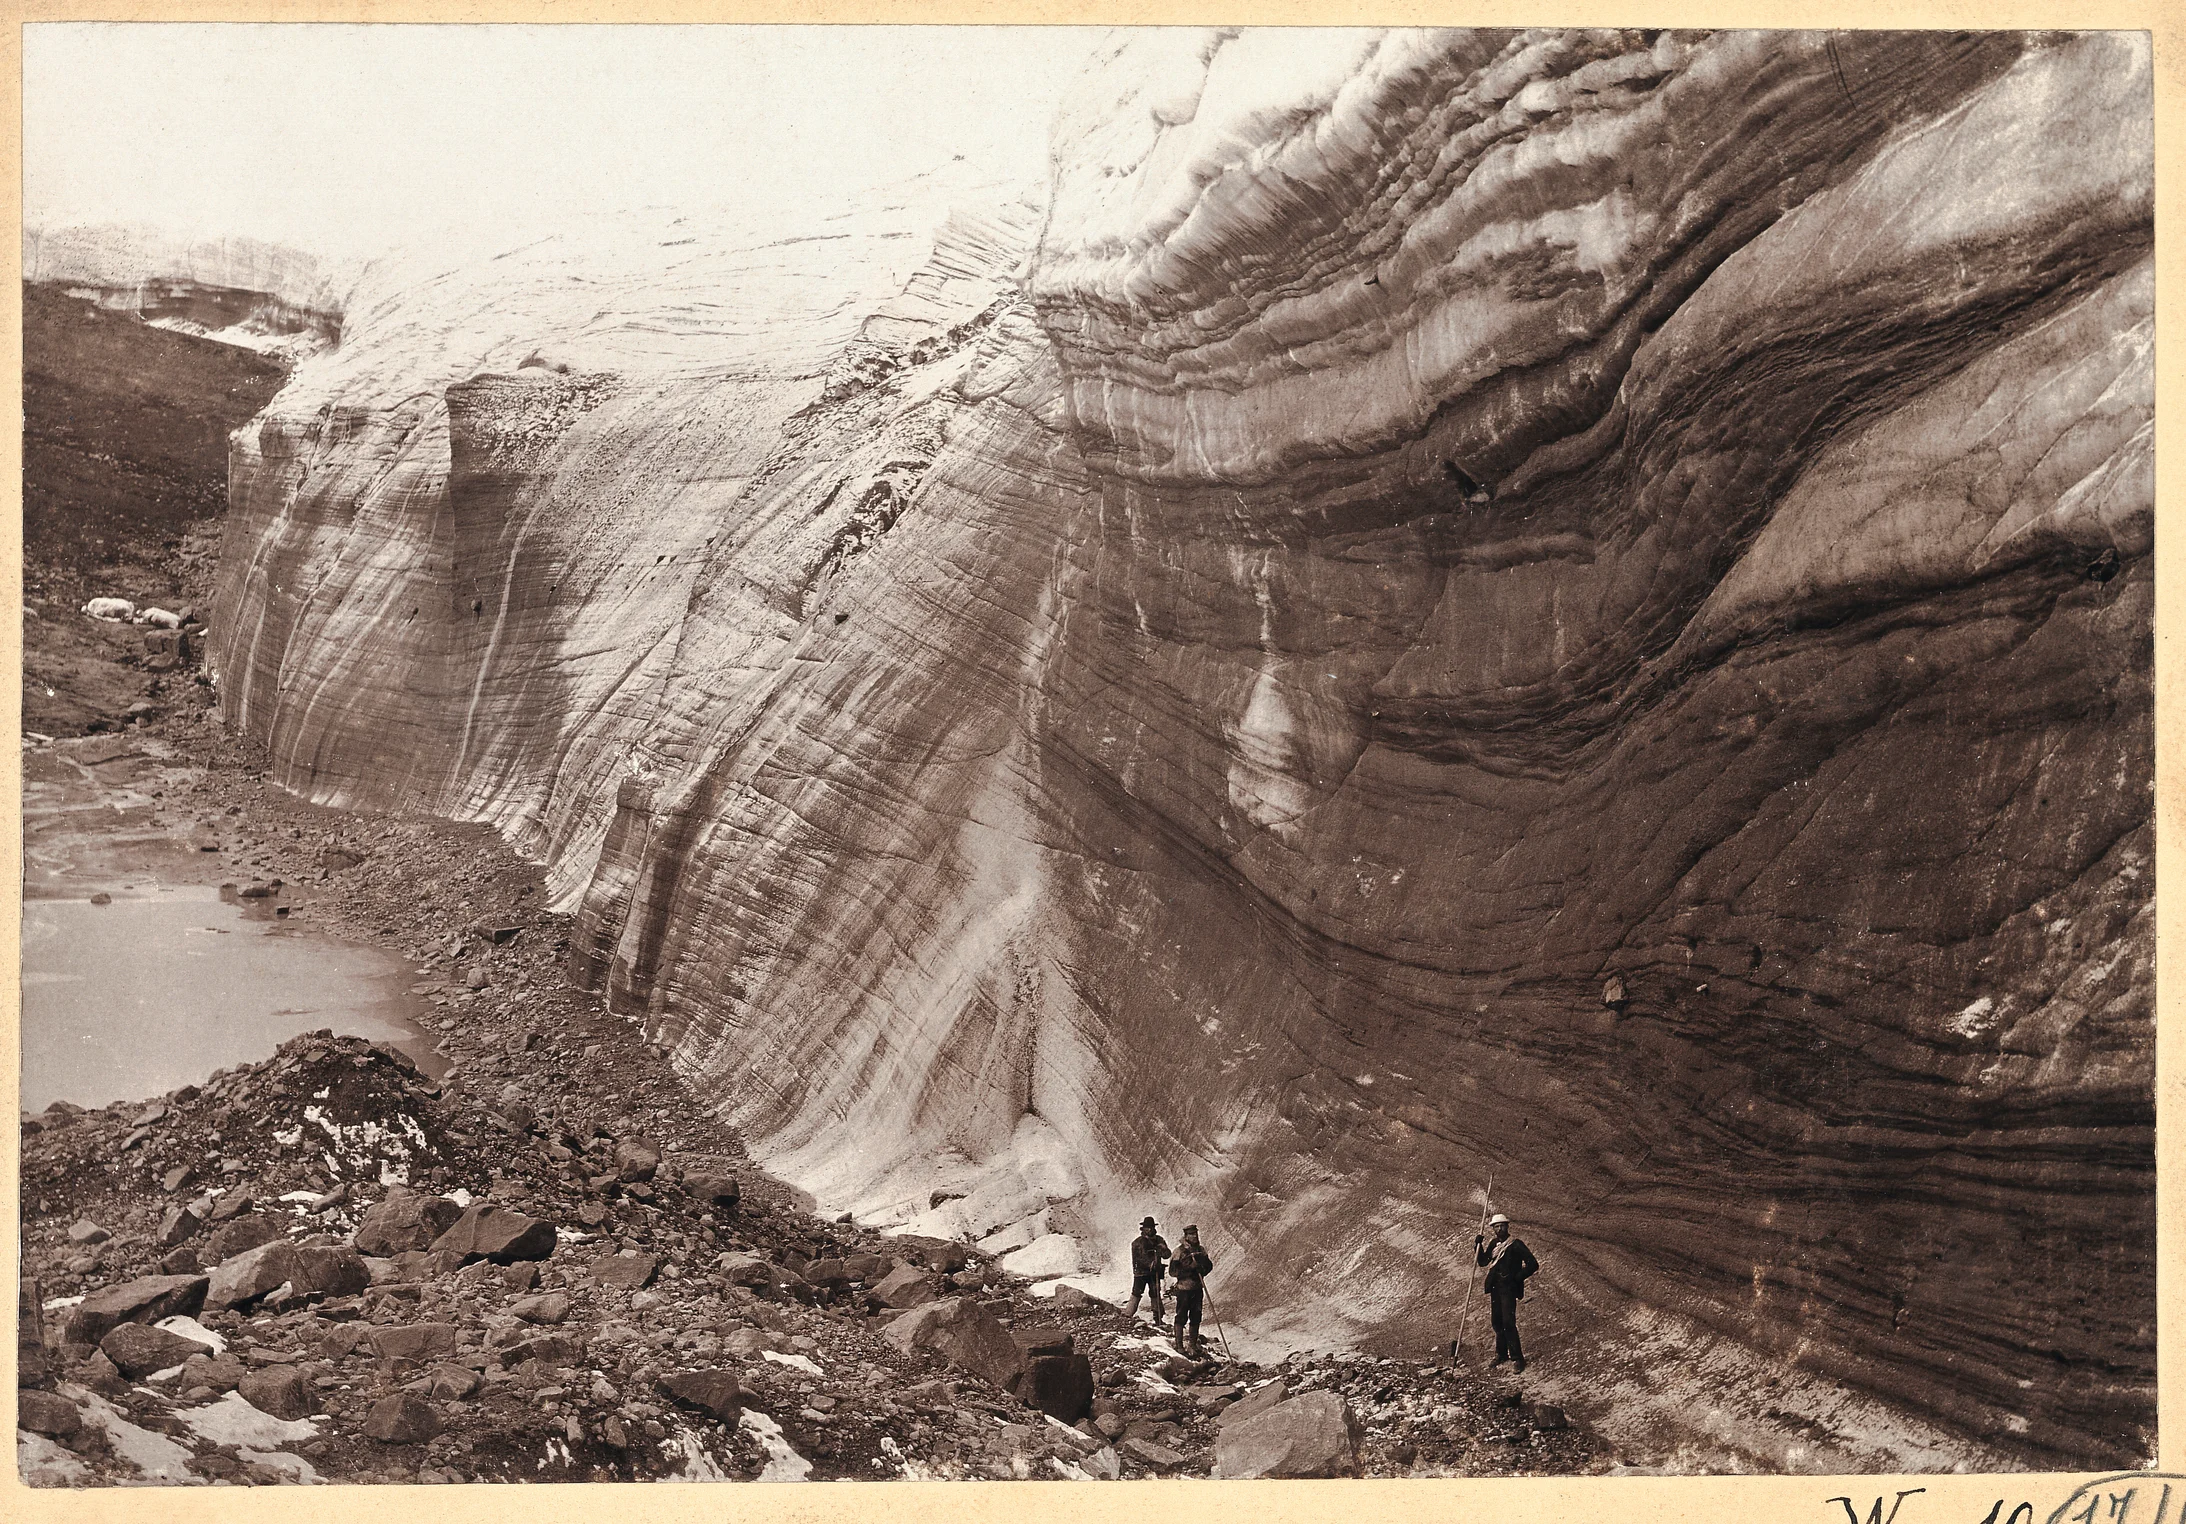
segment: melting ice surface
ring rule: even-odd
[[[215,1070],[266,1058],[283,1040],[321,1027],[401,1047],[430,1072],[445,1068],[411,1020],[410,971],[402,960],[380,949],[346,943],[285,921],[251,918],[212,890],[173,889],[98,906],[82,900],[27,900],[22,913],[22,1106],[35,1112],[57,1098],[88,1106],[148,1097],[206,1078]]]

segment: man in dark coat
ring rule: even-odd
[[[1525,1280],[1539,1270],[1538,1261],[1522,1240],[1512,1237],[1508,1218],[1499,1212],[1490,1219],[1491,1238],[1476,1234],[1476,1260],[1479,1265],[1488,1267],[1483,1288],[1491,1301],[1491,1320],[1498,1344],[1492,1366],[1512,1362],[1515,1371],[1522,1374],[1526,1365],[1516,1321],[1516,1302],[1523,1297]]]
[[[1204,1278],[1213,1268],[1212,1260],[1200,1243],[1196,1226],[1188,1226],[1171,1262],[1173,1302],[1175,1307],[1174,1328],[1180,1350],[1193,1359],[1200,1358],[1203,1348],[1200,1336],[1200,1324],[1204,1299]]]
[[[1131,1244],[1133,1283],[1127,1318],[1134,1323],[1142,1292],[1150,1293],[1153,1322],[1157,1328],[1165,1327],[1162,1284],[1164,1273],[1163,1262],[1170,1258],[1171,1252],[1168,1245],[1157,1233],[1155,1220],[1148,1217],[1142,1220],[1140,1235]]]

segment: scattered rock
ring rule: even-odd
[[[296,1249],[285,1240],[275,1240],[222,1260],[213,1270],[205,1297],[205,1305],[217,1309],[241,1306],[265,1296],[290,1282],[297,1268]]]
[[[439,1363],[430,1368],[426,1378],[429,1395],[443,1400],[454,1401],[467,1400],[477,1393],[483,1383],[479,1374],[463,1366],[445,1363]]]
[[[210,1281],[203,1275],[167,1275],[141,1278],[91,1294],[71,1311],[65,1329],[66,1343],[96,1346],[113,1327],[126,1322],[154,1322],[171,1316],[196,1314],[204,1305]]]
[[[439,1414],[429,1402],[413,1394],[400,1393],[385,1398],[374,1404],[365,1423],[364,1432],[370,1439],[389,1444],[416,1444],[428,1441],[441,1434],[443,1426]]]
[[[742,1389],[735,1376],[719,1371],[685,1371],[670,1373],[659,1378],[658,1389],[680,1402],[701,1409],[724,1421],[735,1421],[742,1409]]]
[[[276,1418],[294,1421],[307,1417],[316,1410],[316,1401],[310,1384],[304,1372],[292,1365],[278,1365],[251,1371],[242,1377],[235,1390],[255,1408]]]
[[[733,1285],[757,1288],[772,1286],[776,1280],[776,1267],[764,1259],[749,1253],[732,1251],[722,1254],[716,1262],[717,1271]]]
[[[433,1253],[456,1253],[467,1259],[488,1258],[498,1263],[549,1258],[557,1243],[553,1225],[503,1207],[479,1203],[463,1209],[456,1221],[431,1244]]]
[[[1124,1440],[1120,1448],[1123,1453],[1156,1472],[1165,1473],[1176,1471],[1186,1463],[1184,1455],[1143,1437]]]
[[[908,1309],[933,1301],[942,1294],[938,1281],[925,1271],[910,1265],[901,1265],[868,1290],[867,1297],[880,1305],[900,1309]]]
[[[111,1233],[101,1226],[86,1219],[80,1219],[68,1229],[67,1236],[70,1242],[85,1245],[93,1245],[105,1242],[112,1237]]]
[[[641,1140],[631,1139],[619,1142],[614,1153],[616,1179],[624,1184],[651,1181],[657,1172],[662,1158],[658,1149]]]
[[[700,1201],[719,1205],[724,1203],[733,1209],[740,1201],[740,1185],[736,1176],[724,1173],[698,1172],[686,1175],[682,1183],[685,1193]]]
[[[208,1263],[218,1264],[284,1237],[284,1223],[271,1214],[253,1212],[246,1209],[242,1215],[232,1215],[215,1230],[205,1246]]]
[[[111,1329],[100,1342],[99,1349],[123,1375],[138,1380],[157,1371],[180,1366],[193,1356],[211,1355],[214,1351],[205,1344],[144,1323],[126,1322]]]
[[[225,1355],[207,1356],[200,1355],[185,1361],[182,1376],[177,1384],[184,1392],[201,1387],[219,1393],[236,1390],[248,1372],[241,1361]]]
[[[394,1186],[383,1200],[364,1214],[352,1241],[361,1254],[387,1258],[405,1251],[426,1250],[455,1224],[464,1209],[448,1199]]]
[[[370,1274],[362,1256],[347,1246],[298,1246],[292,1249],[293,1259],[288,1278],[299,1294],[317,1293],[332,1297],[350,1296],[363,1291],[370,1285]]]
[[[658,1261],[656,1256],[644,1253],[627,1253],[607,1257],[597,1261],[591,1266],[589,1274],[594,1284],[606,1289],[638,1290],[647,1285],[654,1275]]]
[[[428,1322],[372,1328],[369,1336],[376,1351],[382,1359],[405,1359],[418,1363],[434,1357],[454,1355],[457,1344],[457,1329],[452,1323]]]
[[[163,1215],[154,1240],[161,1248],[172,1249],[184,1243],[196,1233],[203,1224],[197,1214],[185,1206],[177,1205],[168,1209]]]
[[[509,1311],[513,1316],[535,1324],[550,1325],[562,1323],[568,1316],[571,1309],[570,1298],[559,1293],[549,1293],[520,1299],[510,1305]]]
[[[75,1404],[53,1393],[24,1389],[18,1393],[18,1425],[23,1430],[65,1440],[78,1433],[82,1426],[82,1418]]]

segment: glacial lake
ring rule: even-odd
[[[323,1028],[398,1047],[432,1074],[447,1067],[415,1020],[422,1005],[408,990],[417,976],[402,958],[379,948],[347,943],[277,916],[270,901],[227,901],[213,888],[167,888],[137,898],[119,892],[108,905],[68,899],[26,899],[22,912],[22,1107],[35,1113],[57,1098],[88,1107],[155,1096],[237,1064],[262,1060],[292,1035]]]

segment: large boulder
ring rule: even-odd
[[[171,1275],[140,1278],[90,1294],[72,1310],[65,1326],[64,1342],[96,1346],[113,1327],[126,1322],[154,1322],[171,1316],[196,1314],[206,1303],[209,1280],[205,1275]]]
[[[899,1317],[884,1330],[884,1337],[904,1352],[927,1349],[998,1388],[1007,1390],[1025,1369],[1026,1361],[1014,1339],[995,1317],[976,1302],[966,1298],[949,1298],[920,1305]]]
[[[1075,1352],[1074,1335],[1060,1327],[1032,1325],[1014,1327],[1011,1331],[1013,1338],[1027,1358],[1045,1355],[1069,1355]]]
[[[158,1371],[181,1366],[193,1356],[211,1356],[215,1351],[206,1344],[148,1324],[129,1322],[118,1325],[106,1333],[99,1346],[101,1352],[126,1376],[137,1380]]]
[[[484,1257],[499,1263],[549,1258],[556,1246],[556,1233],[553,1225],[500,1206],[478,1203],[464,1209],[455,1222],[431,1244],[432,1253],[457,1253],[466,1261]]]
[[[398,1186],[390,1189],[385,1199],[365,1214],[352,1240],[361,1254],[388,1259],[404,1251],[427,1249],[460,1218],[463,1208],[445,1197],[429,1195]]]
[[[1215,1476],[1226,1480],[1319,1478],[1356,1475],[1358,1470],[1358,1425],[1342,1395],[1325,1390],[1311,1392],[1275,1404],[1259,1414],[1220,1426],[1217,1439]]]
[[[1089,1415],[1096,1385],[1090,1359],[1083,1354],[1063,1353],[1031,1355],[1013,1390],[1022,1401],[1067,1424],[1075,1424]]]

